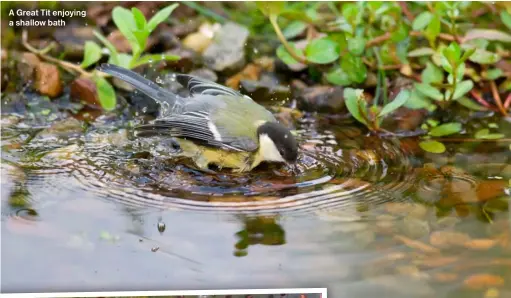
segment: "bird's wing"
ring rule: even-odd
[[[227,130],[223,127],[218,127],[215,123],[209,116],[208,112],[196,112],[190,111],[179,114],[175,114],[168,117],[157,119],[154,123],[142,125],[136,128],[138,135],[148,137],[156,135],[190,139],[205,145],[216,147],[226,150],[233,151],[255,151],[258,147],[257,138],[244,135],[235,135],[229,134]]]
[[[183,86],[187,88],[191,95],[215,95],[223,95],[239,97],[243,97],[244,95],[230,88],[199,77],[187,74],[176,74],[176,80]]]

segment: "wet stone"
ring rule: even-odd
[[[320,112],[333,113],[340,112],[345,106],[342,87],[324,86],[315,86],[309,87],[300,90],[293,89],[293,97],[297,98],[298,104],[298,109],[313,112]]]
[[[93,32],[94,28],[90,26],[80,27],[58,27],[54,33],[54,39],[58,42],[62,49],[66,54],[67,59],[74,59],[82,58],[84,53],[85,41],[93,41],[98,42]]]
[[[216,71],[233,71],[241,68],[245,63],[245,47],[249,34],[248,29],[235,23],[227,23],[221,27],[219,31],[215,34],[214,41],[204,52],[203,54],[206,65],[210,68]]]
[[[63,87],[60,78],[60,74],[57,67],[52,64],[41,62],[43,63],[39,63],[35,69],[35,87],[37,91],[44,95],[51,97],[55,97],[61,94]]]
[[[217,82],[218,78],[217,74],[213,71],[207,68],[201,68],[192,71],[188,74],[192,75],[208,80],[212,81],[213,82]]]
[[[37,138],[66,137],[75,137],[81,134],[83,131],[82,123],[74,118],[69,118],[64,120],[58,121],[52,124],[49,128],[45,129],[38,134]]]
[[[280,85],[277,85],[270,82],[264,81],[241,80],[240,83],[241,87],[240,89],[242,93],[247,94],[257,102],[272,101],[278,100],[279,101],[289,100],[291,97],[291,92],[289,87]]]
[[[159,68],[163,68],[166,66],[177,72],[184,73],[188,73],[194,68],[202,63],[201,57],[194,51],[183,47],[179,47],[166,52],[164,54],[171,55],[176,55],[180,57],[180,59],[176,61],[165,61],[160,63],[161,67]]]
[[[84,102],[90,105],[95,106],[99,106],[99,98],[97,92],[95,83],[91,80],[84,78],[76,78],[71,84],[70,89],[70,93],[72,98],[81,102]]]
[[[37,66],[41,63],[40,59],[34,54],[33,53],[25,52],[26,53],[21,53],[17,58],[18,62],[17,65],[17,69],[18,73],[25,84],[30,82],[34,80],[35,74],[35,70]]]

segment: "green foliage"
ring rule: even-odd
[[[427,152],[439,154],[444,153],[446,150],[446,148],[444,144],[440,142],[433,140],[426,140],[419,142],[419,144],[420,148]]]
[[[101,59],[102,55],[100,46],[95,43],[95,42],[91,41],[87,41],[86,43],[85,41],[84,52],[84,57],[82,63],[81,62],[81,67],[85,69],[86,68],[97,62]]]
[[[111,85],[107,80],[103,78],[98,76],[94,76],[93,79],[96,84],[97,90],[98,95],[100,103],[103,108],[108,111],[115,109],[117,101],[116,100],[116,96],[114,88]]]
[[[319,64],[327,64],[332,62],[338,59],[340,52],[339,47],[337,43],[327,38],[323,38],[319,39],[315,39],[308,44],[305,50],[305,55],[308,61]]]

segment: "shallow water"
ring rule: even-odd
[[[511,278],[510,216],[507,195],[511,170],[509,143],[450,143],[447,155],[422,154],[413,139],[378,138],[367,135],[352,123],[341,121],[328,121],[310,116],[296,124],[301,151],[296,173],[276,165],[266,165],[252,173],[234,174],[223,171],[214,175],[197,172],[184,161],[176,161],[166,145],[155,140],[136,141],[122,123],[92,124],[85,132],[63,137],[38,132],[32,120],[3,115],[2,124],[2,292],[53,291],[205,289],[275,287],[327,287],[332,297],[368,297],[381,294],[397,297],[482,297],[486,295],[511,296],[511,284],[503,282]]]

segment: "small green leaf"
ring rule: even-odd
[[[361,89],[346,88],[343,93],[345,100],[346,106],[352,116],[358,121],[366,125],[368,124],[362,116],[359,109],[359,102],[360,100],[364,100],[363,97],[363,90]]]
[[[424,34],[426,37],[430,42],[430,43],[434,43],[434,42],[440,33],[441,29],[441,24],[440,17],[436,15],[434,15],[430,22],[427,26],[425,31]]]
[[[274,15],[274,16],[278,15],[284,10],[285,6],[285,2],[283,1],[258,1],[257,0],[256,5],[258,8],[265,16],[269,17],[270,15]]]
[[[95,75],[94,80],[96,83],[97,91],[99,99],[101,105],[105,110],[110,111],[114,109],[115,108],[117,103],[116,96],[114,89],[107,80],[101,77]]]
[[[429,110],[431,106],[434,106],[428,98],[424,96],[414,88],[411,92],[410,97],[406,102],[404,106],[410,109],[422,109],[424,108]]]
[[[152,54],[150,55],[145,55],[140,58],[133,66],[132,68],[134,68],[144,64],[153,63],[155,63],[161,61],[176,61],[180,59],[180,57],[175,55],[156,54]]]
[[[508,11],[504,10],[503,10],[500,15],[502,22],[507,26],[510,31],[511,29],[511,15]]]
[[[285,64],[290,65],[300,64],[299,63],[299,62],[294,59],[289,53],[283,45],[280,45],[277,49],[276,53],[278,58],[282,60]],[[289,44],[295,53],[301,56],[303,56],[303,51],[297,48],[294,43],[289,43]]]
[[[137,7],[132,7],[132,12],[136,25],[139,30],[145,30],[147,22],[144,15],[143,14]]]
[[[121,52],[118,56],[117,64],[116,65],[129,69],[131,68],[131,64],[133,59],[133,56],[128,54],[122,53]]]
[[[460,98],[470,91],[473,87],[474,85],[472,81],[470,80],[466,80],[457,84],[456,88],[454,92],[453,98],[455,100]]]
[[[486,79],[491,80],[495,80],[501,77],[503,77],[505,76],[503,72],[500,68],[495,68],[487,71],[486,75]]]
[[[457,64],[461,57],[461,49],[459,45],[457,43],[453,42],[448,46],[448,47],[443,50],[443,54],[447,59],[450,62],[451,66]]]
[[[460,123],[450,122],[452,123],[449,123],[443,124],[434,128],[429,131],[429,135],[436,137],[438,137],[450,135],[460,132],[462,129],[462,127]]]
[[[293,21],[287,26],[283,29],[283,34],[287,39],[291,39],[303,33],[306,28],[307,28],[307,24],[305,22],[299,21]]]
[[[347,3],[342,5],[342,14],[345,19],[352,25],[358,25],[359,17],[359,10],[356,4],[351,3]]]
[[[391,36],[391,40],[395,42],[400,42],[404,40],[408,37],[409,33],[409,31],[407,27],[404,23],[400,23],[396,29],[392,32]]]
[[[316,39],[311,41],[307,46],[305,50],[306,59],[314,63],[321,64],[327,64],[333,62],[339,58],[340,52],[339,45],[335,42],[327,38]]]
[[[149,21],[147,24],[147,28],[148,32],[152,32],[159,24],[168,19],[171,14],[175,8],[177,8],[179,4],[175,3],[175,4],[170,5],[156,13]]]
[[[505,135],[504,134],[496,133],[491,133],[490,134],[489,129],[485,128],[480,130],[475,133],[475,138],[478,139],[499,139],[505,137]]]
[[[327,81],[333,84],[341,86],[347,86],[351,84],[352,82],[349,78],[348,74],[341,68],[340,67],[336,67],[336,68],[329,72],[326,76]]]
[[[478,104],[469,98],[467,97],[462,97],[458,99],[457,98],[457,102],[467,108],[471,110],[478,111],[485,111],[489,110],[485,107]]]
[[[132,48],[132,52],[136,52],[141,49],[137,37],[132,33],[137,30],[135,22],[134,17],[130,10],[124,8],[120,6],[116,6],[112,11],[112,17],[115,24],[119,30],[123,35],[129,42]]]
[[[440,142],[433,140],[427,140],[425,141],[421,141],[419,144],[419,145],[423,150],[427,152],[439,154],[445,152],[446,150],[446,148],[444,144]]]
[[[308,24],[315,22],[305,13],[306,12],[289,9],[287,9],[282,11],[279,15],[280,16],[289,20],[297,21],[301,21],[305,23],[310,23]]]
[[[82,63],[81,64],[81,68],[85,69],[86,68],[100,60],[102,56],[101,49],[101,47],[94,42],[92,41],[87,41],[85,42],[84,51],[84,58]]]
[[[471,48],[466,50],[465,51],[460,60],[461,62],[465,62],[466,60],[470,58],[470,56],[474,53],[476,49],[475,48]]]
[[[355,38],[351,38],[348,42],[348,51],[354,55],[357,56],[361,56],[363,53],[365,48],[366,42],[364,38],[362,37],[353,37]]]
[[[475,51],[469,58],[470,61],[480,64],[493,64],[499,61],[501,58],[499,55],[486,50],[478,49],[475,50]]]
[[[432,15],[429,11],[425,11],[421,13],[413,20],[412,26],[413,30],[418,31],[419,31],[425,28],[431,21],[433,17],[433,13]]]
[[[511,42],[511,34],[506,33],[498,30],[490,29],[471,29],[465,34],[464,41],[466,42],[473,39],[482,38],[487,40],[494,41],[507,42],[505,43]]]
[[[411,51],[408,53],[408,57],[417,57],[426,56],[430,56],[435,54],[435,51],[431,48],[427,47],[423,47]]]
[[[428,97],[438,101],[442,101],[444,98],[443,94],[437,89],[430,85],[422,83],[415,83],[414,85],[417,90],[424,95]]]
[[[116,64],[114,65],[119,65],[118,62],[118,55],[119,55],[114,45],[107,39],[101,34],[98,31],[94,30],[93,33],[104,45],[109,51],[110,52],[110,56],[109,63]]]
[[[378,116],[382,117],[394,111],[406,103],[406,102],[410,97],[411,92],[406,89],[404,89],[400,91],[400,92],[393,101],[392,101],[383,107]]]
[[[438,67],[432,63],[428,61],[426,64],[426,68],[422,71],[421,78],[423,83],[425,84],[438,83],[442,83],[444,79],[444,72]]]
[[[363,62],[361,57],[357,57],[352,55],[348,53],[341,58],[341,67],[348,76],[350,80],[356,83],[361,83],[365,81],[367,77],[367,68]]]

